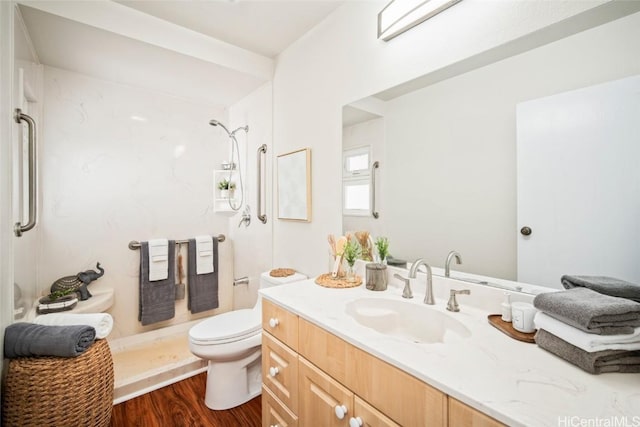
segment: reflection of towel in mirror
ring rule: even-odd
[[[73,325],[88,325],[94,327],[96,331],[96,338],[101,339],[106,338],[112,330],[113,326],[113,317],[107,313],[88,313],[84,314],[66,313],[53,313],[51,314],[41,315],[36,317],[33,322],[42,325],[56,325],[60,326]]]
[[[5,331],[4,342],[4,353],[7,358],[44,356],[71,357],[79,356],[91,346],[95,339],[95,329],[87,325],[59,326],[50,326],[19,322],[8,326]]]
[[[603,335],[588,333],[569,325],[542,312],[537,312],[535,318],[535,325],[537,329],[543,329],[550,333],[587,352],[593,352],[605,350],[640,350],[640,327],[636,327],[633,334]]]
[[[213,238],[212,243],[213,269],[211,273],[203,274],[197,274],[197,251],[195,239],[189,239],[188,246],[188,308],[192,313],[196,313],[212,309],[219,307],[218,292],[218,240]]]
[[[149,276],[149,246],[148,242],[142,242],[141,245],[139,283],[139,314],[138,319],[141,321],[142,325],[146,325],[170,319],[175,317],[175,241],[171,240],[168,243],[169,250],[167,259],[168,265],[167,278],[163,280],[150,281]]]
[[[604,295],[586,288],[575,288],[569,290],[539,294],[534,299],[534,306],[549,315],[586,332],[605,335],[628,334],[634,333],[634,329],[640,325],[640,304],[631,300]]]
[[[587,352],[568,343],[543,329],[539,329],[535,336],[535,339],[538,346],[592,374],[597,374],[610,372],[631,373],[640,373],[640,351],[608,350],[593,352]]]
[[[611,277],[601,276],[577,276],[565,275],[561,277],[561,282],[565,289],[569,289],[577,287],[583,287],[588,288],[600,293],[616,297],[627,298],[640,303],[640,285]]]

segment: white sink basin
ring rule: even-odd
[[[363,298],[351,302],[346,305],[346,313],[363,326],[374,330],[382,334],[408,340],[415,343],[432,343],[445,342],[449,337],[456,336],[460,338],[468,338],[471,334],[469,329],[450,315],[435,310],[426,305],[420,305],[397,300],[370,298]]]

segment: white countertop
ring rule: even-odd
[[[455,398],[509,425],[530,426],[586,425],[580,420],[599,419],[603,423],[614,418],[625,421],[624,426],[640,426],[640,374],[613,374],[591,375],[533,344],[515,341],[488,324],[487,315],[498,312],[486,307],[499,307],[502,292],[488,291],[480,285],[469,284],[433,276],[436,305],[428,308],[439,311],[460,321],[471,331],[471,336],[465,338],[452,334],[446,336],[445,343],[417,344],[406,339],[386,336],[362,325],[345,313],[345,307],[349,302],[362,298],[382,298],[423,305],[424,288],[420,288],[421,279],[413,280],[414,299],[403,299],[401,289],[394,278],[385,292],[368,291],[364,285],[348,289],[331,289],[322,287],[309,280],[261,290],[262,296],[286,308],[303,318],[329,331],[352,344],[403,370]],[[457,296],[462,312],[452,313],[445,310],[446,300],[442,298],[451,286],[457,289],[472,288],[472,296]],[[609,424],[587,424],[592,425],[616,425],[611,420]]]

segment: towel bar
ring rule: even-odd
[[[139,241],[134,240],[129,242],[128,246],[130,250],[135,250],[139,249],[141,245]],[[219,242],[223,242],[226,240],[226,236],[223,234],[221,234],[217,236],[218,243]],[[184,244],[188,243],[189,239],[185,239],[181,240],[175,240],[176,245]]]

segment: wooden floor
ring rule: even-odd
[[[206,372],[114,406],[112,413],[111,427],[173,427],[200,426],[223,427],[261,427],[261,397],[259,396],[247,403],[238,407],[223,411],[213,411],[206,407],[204,403],[206,380]]]

